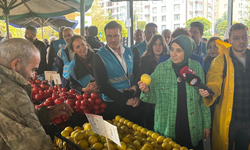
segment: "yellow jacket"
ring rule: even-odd
[[[230,49],[231,45],[222,41],[218,40],[216,40],[216,45],[218,46],[220,55],[215,58],[212,62],[209,70],[206,77],[207,82],[206,80],[206,85],[212,89],[215,93],[215,95],[211,98],[204,98],[205,104],[206,106],[210,106],[214,103],[217,98],[217,97],[221,95],[219,102],[215,106],[214,117],[213,122],[212,145],[212,149],[215,150],[228,150],[228,144],[229,127],[231,120],[233,104],[234,90],[234,66],[230,57]],[[225,55],[227,65],[227,69],[226,76],[224,80],[223,87],[222,87],[224,63],[224,53]],[[247,149],[250,150],[250,147]]]

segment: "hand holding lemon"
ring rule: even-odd
[[[141,77],[141,81],[138,82],[139,87],[141,90],[142,91],[145,93],[148,93],[149,91],[148,85],[150,85],[151,81],[151,79],[149,75],[147,74],[143,74]]]

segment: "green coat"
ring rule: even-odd
[[[30,99],[32,89],[30,84],[18,73],[12,70],[10,70],[0,65],[0,121],[1,119],[0,128],[0,150],[7,150],[11,149],[16,150],[47,150],[52,149],[52,143],[51,139],[45,132],[41,124],[47,124],[50,122],[49,117],[48,110],[45,106],[38,110],[35,109],[33,104]]]
[[[142,92],[140,97],[142,101],[154,104],[156,104],[155,109],[155,113],[154,128],[155,132],[157,132],[165,136],[165,137],[169,137],[175,140],[175,128],[177,109],[177,93],[178,95],[177,86],[177,79],[174,70],[172,66],[172,60],[170,59],[158,65],[155,70],[151,75],[152,80],[150,86],[149,84],[150,92],[148,93],[144,93]],[[187,105],[189,125],[192,144],[196,146],[203,136],[203,129],[209,129],[211,126],[211,120],[210,111],[209,107],[206,107],[202,98],[199,94],[199,88],[197,87],[191,86],[186,82],[187,100]],[[204,83],[204,75],[203,70],[199,63],[199,62],[188,59],[188,65],[201,79]]]

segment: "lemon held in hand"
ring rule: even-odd
[[[151,79],[149,75],[147,74],[143,74],[141,77],[141,81],[147,85],[150,85],[151,81]]]

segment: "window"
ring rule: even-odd
[[[153,22],[157,22],[157,17],[153,17]]]
[[[193,5],[191,4],[190,3],[189,8],[192,12],[193,8]]]
[[[176,21],[180,20],[180,14],[175,14],[174,17],[175,22]]]
[[[175,6],[174,4],[174,11],[179,11],[180,9],[180,4],[176,4]]]
[[[180,24],[174,24],[174,30],[180,27]]]
[[[202,4],[195,4],[195,9],[198,10],[202,10]]]
[[[155,6],[153,9],[153,13],[157,13],[157,8]]]
[[[242,11],[239,11],[238,13],[241,17],[242,15]]]
[[[227,8],[228,5],[226,4],[224,4],[224,8]]]
[[[162,22],[166,22],[166,16],[162,16]]]
[[[193,14],[190,14],[189,17],[189,19],[192,19],[193,18]]]
[[[164,13],[166,12],[166,6],[162,6],[161,8],[161,12]]]
[[[161,28],[162,31],[166,29],[166,25],[162,25]]]

